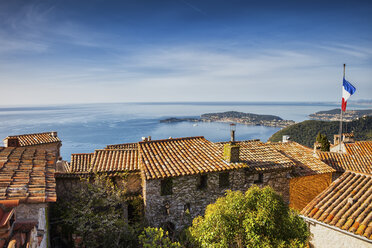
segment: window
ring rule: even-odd
[[[219,176],[219,187],[222,188],[226,188],[230,186],[229,179],[229,173],[227,172],[223,173],[220,173]]]
[[[163,196],[167,195],[171,195],[172,193],[172,180],[171,178],[167,178],[162,180],[161,181],[161,195]]]
[[[258,173],[260,174],[256,174],[255,177],[254,183],[256,184],[260,184],[263,183],[263,173]]]
[[[198,179],[197,188],[198,190],[202,190],[207,188],[207,175],[200,175]]]

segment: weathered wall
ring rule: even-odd
[[[79,177],[74,177],[56,176],[56,185],[57,199],[60,200],[67,199],[73,191],[82,187],[82,183]],[[141,185],[142,181],[139,173],[130,173],[124,177],[126,178],[124,179],[121,177],[114,177],[115,182],[119,188],[127,190],[127,193],[132,194],[142,194],[142,187]]]
[[[315,223],[316,224],[310,224],[310,231],[312,235],[310,242],[310,247],[319,248],[372,248],[372,241],[371,243],[343,233]]]
[[[60,155],[60,148],[62,145],[62,143],[60,142],[55,142],[53,143],[43,144],[33,145],[32,147],[40,149],[44,149],[50,151],[56,151],[57,153],[57,160]]]
[[[47,237],[49,234],[47,219],[46,217],[47,213],[47,203],[27,204],[23,203],[16,207],[16,222],[34,222],[38,224],[32,229],[30,236],[30,247],[34,247],[47,248]],[[38,237],[42,238],[39,246],[39,242]]]
[[[197,189],[199,175],[176,177],[172,179],[173,183],[172,194],[163,196],[161,194],[161,180],[148,180],[143,182],[143,191],[145,210],[145,216],[150,225],[160,226],[165,223],[170,222],[174,224],[176,229],[180,229],[184,226],[190,223],[192,219],[199,215],[203,215],[205,209],[208,204],[215,202],[217,198],[224,195],[226,189],[246,191],[251,186],[257,178],[257,174],[248,173],[243,169],[230,171],[229,175],[230,187],[222,190],[219,186],[219,173],[208,173],[207,188],[202,190]],[[287,171],[269,172],[264,174],[263,181],[259,186],[263,186],[270,185],[278,192],[282,194],[287,202],[289,199],[289,185],[287,177]],[[189,214],[185,210],[189,204],[190,210]]]
[[[33,221],[38,222],[39,218],[39,212],[41,208],[44,209],[48,206],[47,205],[46,203],[35,203],[29,204],[21,203],[20,205],[16,207],[16,221]]]
[[[332,181],[332,173],[327,173],[325,174],[314,175],[292,178],[290,180],[290,207],[291,207],[300,211],[313,199],[330,185]]]

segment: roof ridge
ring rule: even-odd
[[[55,131],[48,131],[50,132],[46,132],[32,133],[25,134],[15,135],[10,135],[5,138],[6,140],[6,138],[15,137],[26,136],[30,135],[43,134],[52,134],[53,132],[57,132]]]
[[[183,140],[198,139],[202,138],[205,139],[204,136],[192,136],[188,137],[172,138],[165,139],[153,140],[148,140],[137,142],[142,144],[145,143],[152,143],[161,142],[176,141]]]

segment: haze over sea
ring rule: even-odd
[[[206,113],[230,111],[236,111],[259,114],[270,114],[298,122],[308,119],[308,115],[318,111],[339,108],[339,104],[335,103],[271,102],[217,102],[203,103],[199,102],[187,103],[177,103],[121,103],[89,104],[24,107],[0,107],[0,138],[4,138],[9,135],[13,135],[51,131],[57,131],[62,143],[61,154],[64,160],[70,160],[71,153],[77,153],[92,152],[96,149],[101,149],[110,144],[114,144],[140,141],[142,137],[152,136],[152,139],[165,139],[171,137],[203,136],[212,142],[229,140],[229,123],[194,123],[190,122],[172,123],[159,123],[159,120],[171,117],[196,117]],[[236,135],[238,140],[257,139],[264,141],[281,128],[272,127],[237,125]],[[363,109],[371,106],[364,105],[349,104],[348,109]]]

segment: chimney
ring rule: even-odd
[[[229,140],[233,143],[235,142],[235,138],[236,124],[232,123],[230,125],[230,130],[231,140]]]
[[[148,136],[148,141],[151,141],[151,136]]]
[[[57,132],[55,131],[53,131],[49,133],[51,134],[51,135],[56,138],[57,136]]]
[[[236,124],[232,123],[230,126],[231,141],[228,143],[224,145],[224,160],[229,163],[234,163],[239,162],[240,150],[240,146],[235,144],[235,136]]]
[[[285,143],[289,142],[290,138],[290,136],[288,135],[283,135],[282,138],[282,142]]]
[[[235,144],[236,143],[231,142],[224,145],[224,160],[229,163],[234,163],[239,162],[240,148],[240,146]]]
[[[335,134],[334,137],[334,145],[338,145],[340,142],[340,135],[339,134]]]
[[[314,153],[318,152],[316,151],[321,151],[321,143],[317,142],[315,142],[314,145]]]
[[[18,147],[20,146],[19,141],[17,137],[7,137],[4,141],[4,146],[7,147]]]

